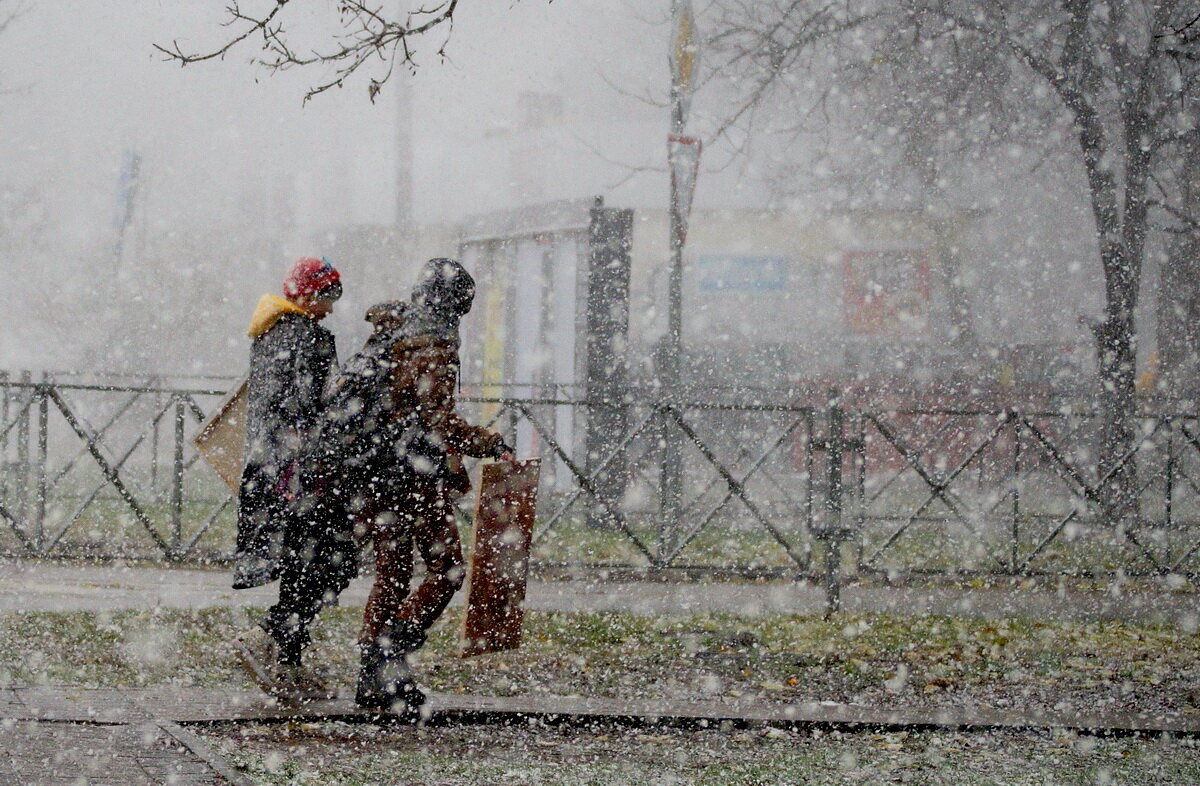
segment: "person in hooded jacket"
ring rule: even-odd
[[[252,340],[247,394],[246,459],[239,494],[238,525],[233,587],[237,589],[259,586],[279,578],[279,597],[260,624],[235,639],[232,645],[244,666],[265,690],[284,700],[302,701],[333,697],[319,679],[301,664],[301,653],[310,640],[306,629],[321,607],[343,590],[355,572],[353,541],[343,516],[322,506],[304,505],[313,498],[303,490],[300,464],[303,450],[322,414],[322,393],[337,362],[334,336],[320,324],[342,292],[339,272],[326,259],[302,258],[294,263],[283,283],[283,297],[267,294],[260,299],[248,330]]]
[[[393,365],[391,347],[395,339],[394,333],[404,320],[408,305],[400,301],[378,303],[367,310],[364,318],[373,325],[373,330],[362,349],[349,358],[339,371],[331,377],[323,396],[323,412],[309,451],[309,463],[322,480],[323,490],[338,497],[351,517],[370,505],[379,487],[395,475],[397,462],[393,446],[400,435],[399,427],[392,417],[391,376]]]
[[[423,646],[428,628],[438,619],[464,581],[464,564],[451,496],[464,490],[464,476],[455,469],[454,455],[512,459],[512,452],[500,435],[467,423],[455,412],[455,390],[458,372],[459,322],[472,305],[476,285],[470,275],[455,259],[431,259],[423,268],[402,322],[391,332],[390,409],[398,435],[391,444],[395,459],[391,479],[378,488],[368,515],[364,517],[374,549],[376,576],[367,601],[359,640],[360,664],[356,701],[359,705],[402,713],[415,711],[425,699],[413,680],[406,656]],[[410,594],[414,546],[427,569],[422,583]]]

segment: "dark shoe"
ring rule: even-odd
[[[330,700],[337,697],[337,693],[326,685],[325,679],[310,668],[299,665],[288,665],[279,663],[280,649],[278,642],[262,627],[256,625],[232,640],[231,645],[241,665],[264,692],[287,704],[302,704],[315,701]]]
[[[426,643],[426,633],[424,629],[410,622],[402,621],[393,624],[385,642],[381,642],[381,652],[383,656],[383,665],[380,671],[384,692],[392,698],[391,711],[397,715],[419,717],[420,707],[426,702],[426,696],[415,683],[408,657]]]
[[[263,586],[277,579],[280,572],[278,565],[273,561],[263,558],[247,557],[240,558],[234,567],[233,574],[232,588],[236,590],[247,589]]]
[[[392,651],[408,655],[420,649],[426,643],[426,634],[424,630],[411,622],[403,621],[394,624],[380,638],[380,645],[386,651],[389,647]]]
[[[360,642],[358,646],[360,651],[360,664],[355,697],[356,704],[363,707],[376,708],[384,705],[379,676],[382,659],[380,649],[375,642],[366,643]]]
[[[384,710],[400,716],[416,715],[426,698],[413,679],[411,669],[403,652],[373,642],[360,644],[360,668],[355,699],[357,705],[367,708]]]

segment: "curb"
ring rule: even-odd
[[[168,721],[157,721],[156,726],[182,745],[211,768],[214,772],[233,786],[255,786],[255,782],[237,770],[197,735],[189,730],[175,723]]]

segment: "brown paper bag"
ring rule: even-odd
[[[474,519],[472,551],[468,570],[466,609],[462,633],[462,657],[520,647],[530,546],[535,515],[540,458],[512,463],[502,461],[483,465]]]
[[[247,407],[246,394],[247,382],[243,379],[226,396],[203,425],[193,439],[193,444],[222,480],[226,482],[235,494],[239,491],[244,463]]]

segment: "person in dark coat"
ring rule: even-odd
[[[359,515],[373,543],[377,574],[367,602],[359,640],[360,671],[355,700],[359,705],[402,713],[415,711],[425,699],[413,680],[406,657],[424,644],[427,630],[443,612],[464,580],[463,556],[452,505],[452,494],[463,491],[464,476],[454,471],[453,455],[511,459],[511,451],[500,435],[467,423],[455,412],[455,390],[458,371],[459,321],[471,308],[475,288],[473,279],[457,261],[437,258],[426,263],[402,321],[390,334],[390,412],[398,436],[392,441],[391,475],[367,497],[370,506]],[[415,592],[409,594],[414,546],[425,564],[425,577]]]
[[[279,596],[264,620],[232,643],[244,666],[265,690],[283,699],[305,700],[332,696],[301,663],[301,654],[309,639],[307,627],[320,608],[347,585],[355,570],[352,539],[343,514],[330,506],[310,503],[315,498],[305,486],[301,463],[303,451],[322,415],[322,394],[337,360],[333,335],[318,322],[330,313],[341,292],[340,274],[326,259],[302,258],[293,265],[283,284],[284,297],[267,294],[260,299],[250,325],[251,348],[247,398],[246,460],[240,489],[237,541],[233,587],[237,589],[259,586],[279,578]]]
[[[376,304],[367,310],[365,319],[373,325],[373,332],[361,350],[353,355],[331,379],[324,394],[323,413],[313,441],[310,460],[327,491],[340,499],[348,515],[352,517],[376,495],[376,489],[395,473],[397,464],[393,447],[401,432],[392,418],[391,375],[393,365],[391,349],[396,331],[405,319],[407,305],[399,300]]]

